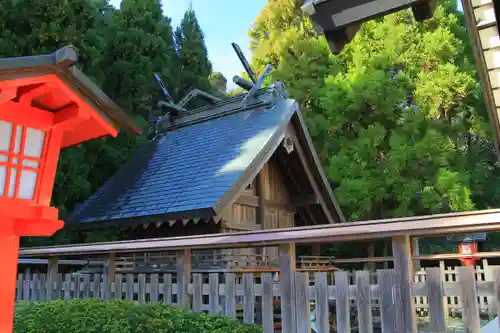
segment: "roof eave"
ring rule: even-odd
[[[82,229],[90,229],[112,227],[127,227],[150,223],[155,223],[159,221],[164,221],[188,219],[199,218],[204,219],[208,219],[217,215],[212,207],[207,207],[194,210],[153,215],[141,216],[135,216],[123,218],[118,218],[106,220],[98,220],[81,222],[81,219],[75,218],[69,218],[66,222],[67,227]]]
[[[317,180],[319,180],[318,183],[322,188],[325,200],[338,217],[339,221],[330,221],[331,223],[340,222],[346,222],[345,218],[338,202],[334,194],[323,168],[320,160],[313,143],[307,128],[306,122],[299,108],[298,107],[295,113],[295,118],[297,121],[297,128],[300,130],[297,132],[301,134],[307,146],[306,152],[310,152],[310,158],[313,163],[312,169]]]
[[[51,74],[55,74],[79,95],[85,99],[90,100],[96,106],[95,111],[104,119],[117,129],[121,127],[127,132],[133,134],[138,134],[142,133],[143,129],[115,103],[95,84],[74,65],[78,61],[77,50],[74,46],[70,45],[62,48],[51,54],[33,56],[8,58],[0,59],[0,78],[4,80],[14,79],[24,77],[41,76]]]

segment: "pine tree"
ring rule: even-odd
[[[171,72],[175,62],[175,54],[170,19],[163,16],[160,0],[122,0],[121,9],[115,13],[111,23],[106,32],[106,46],[99,67],[106,69],[106,76],[103,86],[105,92],[126,110],[135,115],[139,115],[146,119],[148,118],[152,102],[156,100],[160,92],[153,77],[153,73],[160,73],[168,89],[174,94],[176,89],[175,84],[175,73]]]
[[[212,70],[212,65],[208,57],[208,52],[205,44],[203,32],[196,17],[194,9],[190,7],[185,13],[180,25],[175,32],[175,44],[179,60],[179,64],[181,72],[180,77],[180,91],[185,94],[192,89],[205,89],[210,90],[211,88],[208,78]]]

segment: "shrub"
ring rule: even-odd
[[[191,312],[159,304],[138,305],[132,302],[122,301],[105,301],[93,299],[78,300],[20,303],[16,308],[14,333],[196,333],[262,333],[260,327],[252,325],[244,325],[237,321],[228,318]]]

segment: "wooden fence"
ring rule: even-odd
[[[141,303],[158,302],[205,312],[237,318],[237,314],[246,323],[261,323],[265,333],[274,332],[276,316],[281,310],[273,305],[281,297],[280,283],[272,273],[253,274],[246,273],[239,277],[232,273],[223,274],[211,273],[207,274],[194,274],[185,288],[179,287],[175,274],[116,274],[115,279],[108,284],[104,283],[102,274],[58,274],[52,288],[47,288],[47,274],[19,274],[17,286],[17,300],[33,300],[85,298],[124,299]],[[307,332],[310,325],[310,311],[314,311],[318,333],[329,332],[332,325],[339,332],[348,332],[356,326],[359,333],[371,333],[375,324],[384,333],[402,333],[400,316],[396,315],[401,300],[401,295],[395,270],[378,270],[375,276],[375,285],[368,271],[357,271],[352,279],[347,271],[306,273],[298,272],[294,275],[296,314],[298,332]],[[479,332],[479,314],[481,298],[491,298],[494,304],[498,304],[500,277],[495,269],[493,273],[495,281],[476,281],[477,273],[470,267],[460,267],[446,274],[455,274],[454,281],[445,281],[445,276],[440,268],[426,268],[424,281],[414,283],[412,292],[415,298],[425,298],[429,316],[429,329],[433,332],[445,332],[446,297],[459,299],[456,308],[460,307],[464,325],[471,328],[470,332]],[[280,313],[284,317],[290,314]]]

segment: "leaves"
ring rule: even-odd
[[[37,303],[19,303],[16,307],[14,333],[99,333],[210,333],[258,333],[263,331],[260,327],[252,325],[245,325],[227,317],[211,316],[201,313],[196,313],[156,303],[144,305],[138,305],[134,302],[120,301],[105,301],[94,299],[75,299],[63,301],[53,301]]]
[[[276,66],[272,79],[284,81],[293,97],[301,103],[315,144],[331,181],[339,185],[334,191],[349,221],[467,210],[498,204],[498,167],[495,162],[481,89],[474,66],[474,60],[469,38],[463,26],[463,14],[457,11],[453,1],[443,1],[432,19],[417,24],[408,11],[401,11],[377,20],[364,23],[354,40],[337,56],[331,55],[324,38],[312,35],[307,18],[302,17],[293,0],[276,0],[270,1],[256,20],[250,32],[254,66],[261,68],[269,62]]]

